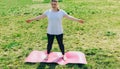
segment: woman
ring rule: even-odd
[[[71,20],[81,23],[83,23],[83,20],[79,19],[78,19],[67,14],[64,10],[60,9],[59,10],[58,0],[51,0],[51,6],[52,8],[46,11],[41,15],[40,15],[35,18],[29,19],[25,21],[28,23],[29,23],[35,20],[39,20],[46,17],[48,18],[48,22],[47,35],[48,39],[47,50],[47,55],[45,59],[48,59],[50,52],[51,51],[54,38],[55,35],[58,43],[63,56],[63,58],[62,56],[63,60],[66,60],[66,57],[64,55],[64,48],[63,39],[63,35],[62,20],[63,16],[64,17]]]

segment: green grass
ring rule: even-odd
[[[86,55],[87,60],[88,64],[87,65],[69,64],[68,64],[64,66],[53,64],[35,63],[37,64],[26,64],[25,65],[24,60],[32,50],[46,50],[47,40],[46,32],[47,24],[47,19],[44,19],[39,21],[35,21],[30,24],[28,24],[24,21],[27,19],[35,17],[38,15],[43,13],[46,9],[50,8],[50,4],[47,1],[43,0],[1,0],[0,3],[0,54],[0,69],[51,69],[81,69],[119,69],[120,67],[120,29],[120,1],[118,0],[81,0],[77,1],[73,0],[61,0],[60,5],[60,7],[66,11],[69,14],[78,18],[84,19],[85,23],[84,24],[80,24],[76,22],[70,21],[66,19],[63,19],[64,35],[65,52],[66,51],[80,51],[85,53]],[[60,51],[56,39],[53,45],[52,51]]]

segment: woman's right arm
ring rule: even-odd
[[[43,14],[41,15],[40,15],[34,18],[26,20],[27,23],[29,23],[35,20],[39,20],[45,18],[46,16],[47,15]]]

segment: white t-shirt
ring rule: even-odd
[[[63,10],[61,9],[57,12],[56,12],[51,9],[48,10],[43,13],[44,14],[48,17],[48,22],[47,33],[50,34],[58,35],[63,33],[62,20],[63,16],[68,14]]]

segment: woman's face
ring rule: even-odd
[[[56,2],[51,2],[51,5],[53,9],[59,8],[58,7],[58,3]]]

